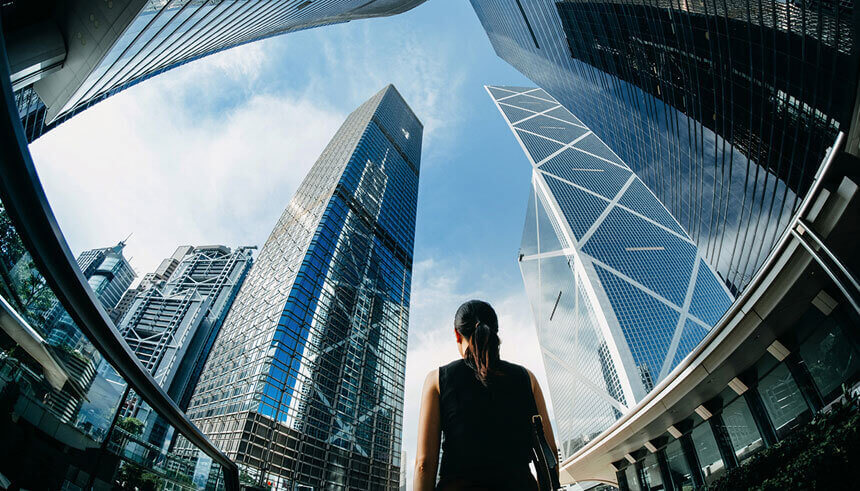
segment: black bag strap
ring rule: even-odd
[[[556,490],[560,488],[558,462],[557,457],[553,455],[545,436],[545,425],[550,425],[549,421],[543,421],[537,406],[531,383],[531,378],[527,370],[523,368],[528,389],[530,414],[528,423],[532,441],[532,457],[538,476],[538,483],[540,491]]]

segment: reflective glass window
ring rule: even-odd
[[[733,448],[737,456],[739,461],[746,459],[758,450],[763,447],[763,441],[760,435],[748,405],[743,397],[738,397],[723,410],[722,417]]]
[[[627,479],[627,483],[630,491],[642,491],[637,470],[635,465],[629,465],[624,472]]]
[[[789,431],[799,423],[801,415],[807,412],[808,408],[797,385],[785,364],[780,364],[760,381],[757,389],[763,402],[768,415],[779,438],[784,438]]]
[[[725,469],[714,435],[710,426],[707,422],[704,422],[692,430],[691,435],[706,484],[710,484],[722,475]]]
[[[667,445],[665,449],[665,453],[669,470],[674,488],[684,491],[693,490],[693,484],[691,472],[683,452],[680,440],[674,440]]]
[[[801,357],[806,364],[815,383],[821,394],[827,398],[840,389],[841,384],[851,379],[860,370],[860,361],[851,341],[844,334],[840,326],[830,323],[826,323],[815,330],[812,334],[801,346],[799,351]]]
[[[665,489],[658,462],[657,455],[653,453],[649,453],[645,458],[642,463],[641,471],[645,485],[647,486],[647,490],[655,491]]]

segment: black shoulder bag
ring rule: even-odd
[[[542,419],[539,413],[531,386],[531,379],[526,370],[526,379],[528,383],[528,392],[531,396],[532,406],[532,415],[529,424],[532,442],[531,455],[537,474],[539,491],[554,491],[560,489],[558,461],[557,457],[552,451],[546,439]]]
[[[532,436],[532,458],[537,472],[538,482],[538,487],[540,491],[554,491],[560,488],[559,478],[558,459],[553,453],[546,439],[540,414],[536,414],[532,416],[531,424]]]

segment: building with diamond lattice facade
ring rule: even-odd
[[[533,168],[529,202],[519,261],[535,319],[564,455],[569,456],[636,404],[697,345],[732,302],[732,295],[683,228],[623,160],[575,116],[540,88],[492,87],[486,88],[523,148]]]

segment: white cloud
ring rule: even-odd
[[[410,308],[410,334],[407,358],[403,443],[403,448],[407,453],[407,460],[400,465],[407,465],[408,489],[412,489],[412,482],[417,441],[417,424],[420,407],[420,396],[424,380],[428,372],[459,357],[453,335],[453,321],[456,310],[462,302],[475,298],[485,300],[493,305],[499,317],[501,345],[501,358],[526,366],[534,373],[544,391],[552,420],[552,409],[548,394],[548,386],[530,309],[525,293],[519,288],[493,285],[489,288],[469,288],[464,285],[470,279],[462,277],[463,268],[431,258],[414,263],[413,270],[412,302]]]
[[[345,88],[350,91],[354,100],[362,100],[389,83],[393,83],[424,125],[422,163],[429,162],[427,153],[443,153],[449,149],[443,143],[456,137],[457,127],[462,121],[463,113],[461,100],[466,73],[465,67],[452,65],[450,59],[458,50],[455,39],[429,44],[424,34],[401,26],[388,26],[385,35],[393,41],[384,45],[379,44],[379,33],[370,31],[379,27],[372,22],[363,22],[360,29],[336,32],[319,32],[319,41],[322,47],[327,68],[323,73],[342,73],[351,74]],[[311,86],[316,86],[331,81],[322,80]]]
[[[263,62],[256,45],[249,45],[186,65],[114,96],[109,102],[96,105],[36,141],[30,148],[47,195],[74,252],[109,245],[133,233],[126,252],[140,275],[150,271],[179,244],[261,245],[312,164],[346,116],[303,100],[277,94],[247,95],[224,104],[222,98],[253,83],[252,75]],[[190,111],[186,102],[190,97],[194,104],[210,105],[208,112]],[[234,84],[214,75],[220,72],[238,74]],[[218,86],[210,82],[216,78],[224,83]]]

